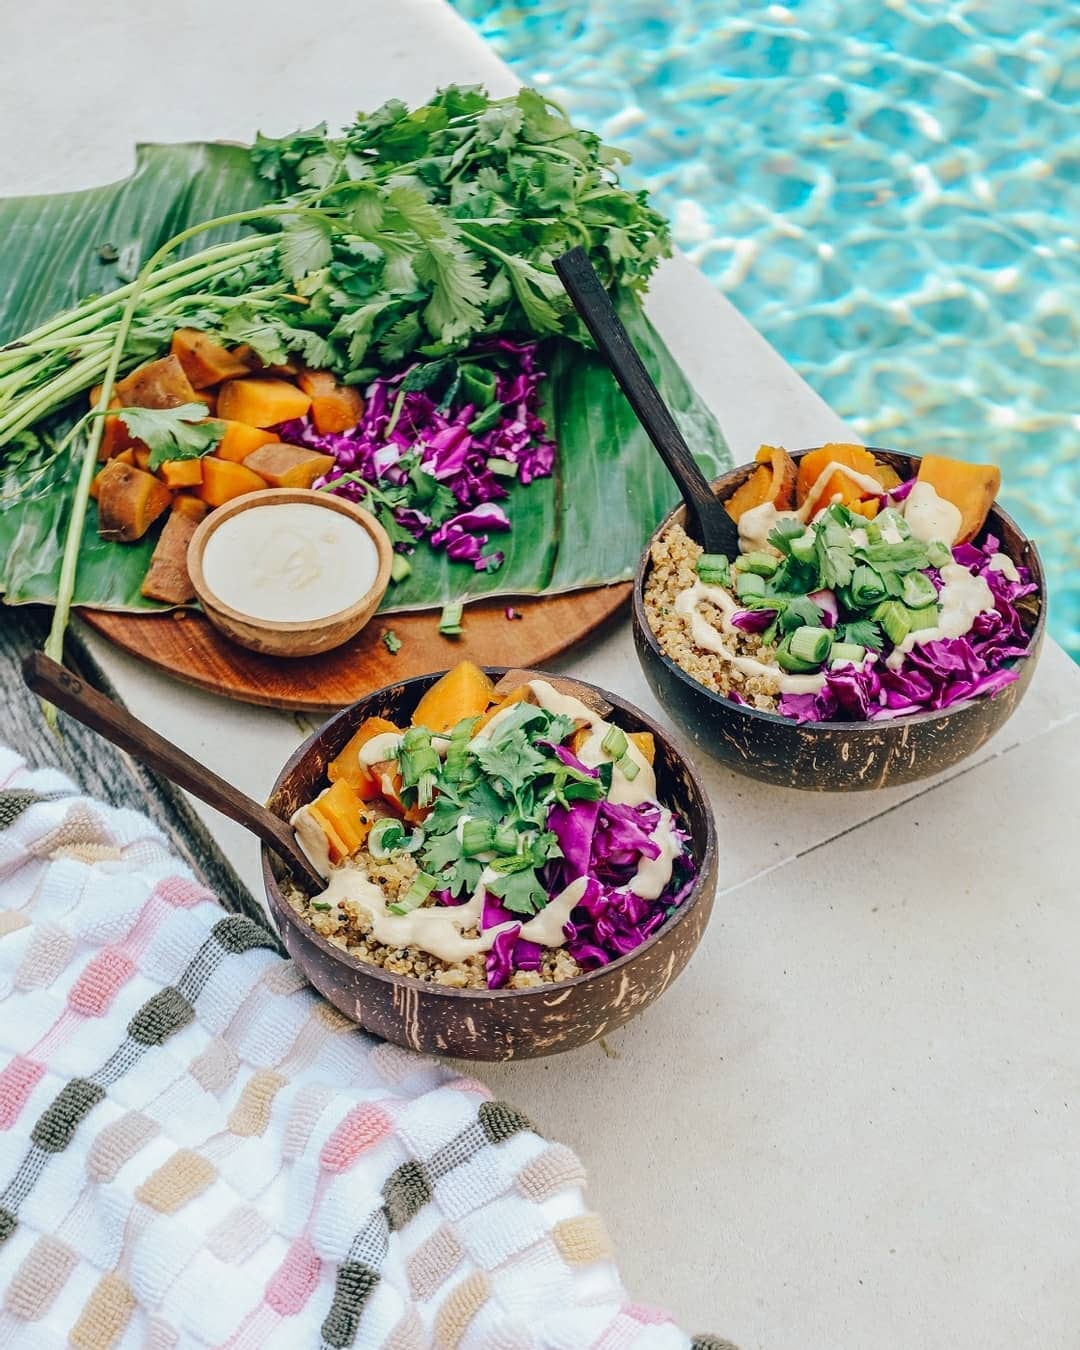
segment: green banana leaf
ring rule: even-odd
[[[507,558],[497,573],[478,573],[421,543],[412,557],[413,573],[386,596],[384,610],[417,609],[485,595],[555,593],[630,578],[647,537],[678,496],[673,483],[599,356],[558,338],[543,346],[543,415],[560,449],[553,478],[513,487],[506,506],[514,528],[497,539]],[[134,174],[122,182],[70,194],[0,199],[0,343],[7,342],[84,297],[122,284],[118,266],[132,271],[169,237],[191,224],[260,203],[266,196],[243,148],[217,144],[140,146]],[[0,591],[8,603],[54,602],[65,530],[77,466],[70,456],[60,458],[20,496],[26,468],[4,464],[0,451]],[[717,476],[731,461],[720,430],[632,296],[619,296],[620,315],[708,476]],[[155,542],[151,535],[133,546],[101,541],[91,503],[80,555],[74,603],[115,610],[161,609],[138,592]],[[188,242],[189,252],[238,234],[223,229]],[[60,435],[86,405],[82,399],[69,420],[55,419],[51,429]],[[120,262],[104,262],[98,251],[107,244],[120,254]]]

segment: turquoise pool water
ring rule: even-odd
[[[1040,541],[1051,589],[1050,627],[1060,641],[1080,659],[1080,265],[1076,232],[1080,214],[1080,8],[1063,0],[804,0],[786,5],[734,0],[451,0],[525,80],[551,93],[576,118],[634,154],[627,178],[647,187],[672,220],[676,240],[816,389],[870,442],[996,462],[1004,472],[1004,503]]]

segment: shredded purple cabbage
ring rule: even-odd
[[[412,539],[424,539],[456,561],[471,563],[476,570],[494,571],[505,559],[502,550],[488,550],[490,534],[512,528],[504,511],[494,503],[508,496],[506,481],[489,468],[490,460],[501,460],[517,467],[516,480],[524,485],[552,474],[557,449],[537,411],[542,372],[536,368],[537,342],[517,343],[502,337],[468,354],[471,359],[497,352],[512,368],[495,370],[495,401],[501,406],[497,420],[487,430],[469,431],[480,411],[470,403],[443,411],[423,388],[404,392],[394,421],[401,383],[411,371],[376,380],[368,387],[361,422],[348,432],[320,435],[308,419],[295,419],[276,428],[283,441],[332,454],[336,465],[314,485],[377,509],[381,493],[394,489],[393,505],[383,507]],[[444,499],[435,515],[430,508],[430,498],[416,488],[409,474],[413,466],[449,492],[460,511],[447,515]],[[398,549],[409,549],[408,540],[398,541]]]
[[[954,560],[986,580],[994,599],[995,609],[978,615],[967,636],[940,639],[914,646],[897,670],[890,670],[884,662],[869,657],[861,669],[849,664],[827,672],[824,687],[816,694],[783,694],[778,702],[781,714],[800,722],[886,719],[921,711],[940,710],[974,697],[995,694],[1020,677],[1012,662],[1027,655],[1030,637],[1015,602],[1037,591],[1027,568],[1017,567],[1019,580],[1013,581],[989,565],[1000,544],[992,535],[982,545],[962,544],[953,549]]]
[[[776,611],[771,609],[764,609],[746,610],[736,610],[730,617],[730,621],[733,626],[747,633],[761,633],[772,623],[776,616]]]

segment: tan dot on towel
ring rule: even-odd
[[[340,1034],[356,1029],[356,1025],[335,1007],[328,1003],[321,1001],[316,1005],[315,1014],[319,1020],[331,1033]]]
[[[408,1262],[408,1277],[413,1294],[422,1301],[430,1298],[452,1273],[463,1257],[464,1251],[453,1229],[448,1225],[444,1224],[422,1243]]]
[[[103,822],[97,814],[84,803],[76,802],[68,808],[64,821],[33,843],[29,850],[33,856],[47,857],[55,851],[69,846],[90,843],[111,843]]]
[[[268,1125],[274,1098],[287,1081],[281,1074],[268,1070],[260,1070],[253,1074],[245,1086],[228,1120],[228,1127],[233,1134],[248,1137],[263,1134]]]
[[[26,1321],[38,1320],[46,1313],[76,1263],[76,1255],[73,1250],[52,1236],[39,1237],[14,1275],[4,1297],[3,1307],[10,1315]]]
[[[0,912],[0,939],[27,926],[30,920],[18,912],[4,910]]]
[[[271,1230],[270,1226],[255,1207],[247,1204],[234,1208],[207,1236],[207,1249],[223,1263],[240,1265],[270,1236]]]
[[[138,1111],[129,1111],[103,1128],[91,1144],[87,1159],[87,1173],[98,1183],[111,1182],[124,1164],[157,1134],[159,1126],[153,1120]]]
[[[475,1271],[455,1287],[449,1294],[439,1310],[435,1324],[436,1345],[442,1350],[455,1350],[464,1335],[469,1323],[489,1296],[490,1286],[487,1275],[481,1271]]]
[[[309,987],[307,979],[297,966],[292,961],[282,961],[270,969],[264,977],[265,986],[270,993],[282,997],[290,997],[302,990]]]
[[[232,1081],[239,1069],[240,1061],[234,1050],[223,1039],[215,1038],[202,1053],[192,1060],[189,1070],[192,1077],[209,1093],[216,1094],[224,1090]]]
[[[393,1329],[385,1343],[384,1350],[424,1350],[427,1343],[422,1321],[415,1309],[409,1308]]]
[[[586,1178],[585,1169],[572,1150],[563,1145],[554,1145],[535,1158],[523,1168],[518,1177],[518,1186],[529,1199],[541,1203],[565,1188],[585,1186]]]
[[[131,1290],[124,1280],[114,1273],[108,1273],[100,1279],[69,1336],[68,1344],[78,1350],[109,1350],[122,1335],[136,1306],[136,1300]]]
[[[598,1215],[590,1213],[561,1221],[554,1226],[553,1233],[555,1242],[563,1258],[571,1265],[581,1265],[611,1258],[612,1253],[609,1240],[602,1221]]]
[[[135,1191],[135,1197],[158,1212],[174,1213],[209,1186],[216,1179],[217,1171],[211,1163],[192,1150],[180,1149],[145,1180]]]

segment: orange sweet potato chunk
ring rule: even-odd
[[[209,506],[200,499],[184,491],[180,491],[174,497],[171,510],[175,514],[183,515],[197,524],[203,520],[210,510]]]
[[[172,338],[170,350],[180,363],[192,386],[197,390],[215,385],[224,380],[241,377],[250,373],[251,364],[209,335],[196,329],[180,328],[175,331]]]
[[[312,405],[310,396],[286,380],[278,378],[241,378],[228,381],[221,386],[218,395],[217,410],[222,418],[246,423],[252,426],[264,428],[304,416]]]
[[[309,806],[308,810],[326,834],[331,862],[338,863],[355,852],[364,841],[371,827],[372,822],[354,788],[345,779],[339,779]]]
[[[177,407],[187,403],[203,401],[194,389],[177,357],[171,354],[138,368],[116,385],[116,393],[122,407],[163,408]]]
[[[487,708],[492,696],[494,686],[488,676],[472,662],[462,661],[440,678],[423,696],[417,705],[411,720],[413,726],[422,726],[439,733],[449,732],[461,719],[481,715]]]
[[[98,477],[97,490],[99,533],[102,538],[122,542],[132,542],[142,537],[153,523],[170,505],[171,493],[157,477],[129,464],[112,459]]]
[[[477,733],[491,721],[496,715],[518,702],[536,703],[535,695],[527,683],[523,683],[492,704],[480,717],[474,728],[473,735]]]
[[[211,507],[220,506],[236,497],[264,489],[268,485],[259,475],[242,464],[234,463],[206,455],[201,461],[203,476],[201,484],[195,491],[197,496]]]
[[[794,508],[797,471],[795,463],[783,448],[762,445],[756,456],[759,466],[744,484],[739,487],[725,502],[728,513],[736,522],[747,511],[770,501],[779,511]]]
[[[188,458],[186,459],[165,461],[159,466],[158,473],[163,482],[172,490],[201,485],[203,475],[201,458]]]
[[[953,503],[961,511],[961,528],[957,542],[967,542],[973,539],[983,527],[990,509],[1000,489],[1001,473],[997,466],[974,464],[941,456],[927,455],[922,458],[917,476],[919,481],[929,483],[940,497]]]
[[[276,434],[241,422],[225,419],[218,419],[223,421],[225,430],[223,437],[215,448],[214,453],[217,458],[234,462],[241,462],[249,455],[264,445],[278,442]]]
[[[245,466],[259,474],[271,487],[310,488],[316,480],[335,465],[335,457],[302,447],[275,442],[263,445],[247,456],[244,461]]]
[[[316,430],[322,435],[347,431],[356,426],[363,414],[364,402],[357,390],[351,386],[340,384],[332,373],[327,371],[303,370],[296,379],[300,388],[312,398],[311,417]]]
[[[381,796],[381,786],[371,769],[360,760],[360,752],[366,744],[376,736],[389,733],[399,733],[400,729],[389,720],[379,717],[370,717],[365,720],[339,753],[327,766],[327,777],[331,783],[341,780],[348,782],[363,800],[372,800]]]
[[[803,456],[798,469],[796,496],[799,505],[803,505],[824,470],[833,462],[844,465],[861,474],[876,478],[877,466],[872,455],[863,447],[855,444],[833,443],[826,445]],[[826,507],[838,494],[842,505],[850,506],[873,494],[863,490],[845,474],[837,472],[828,479],[816,501],[815,510]]]

